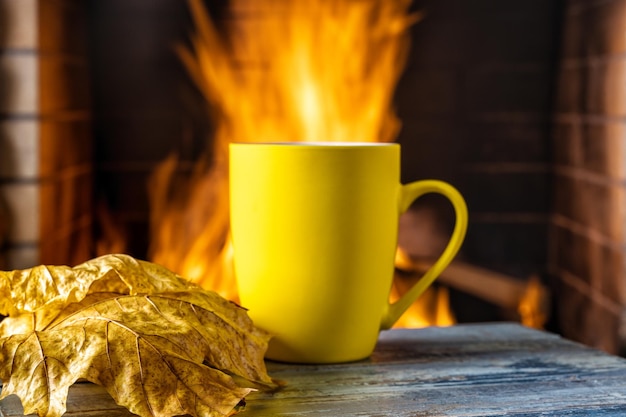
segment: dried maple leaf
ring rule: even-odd
[[[41,265],[30,269],[10,271],[0,271],[0,314],[9,316],[19,313],[32,312],[55,305],[65,305],[82,299],[89,292],[117,292],[127,294],[155,293],[176,290],[184,290],[194,286],[165,268],[155,264],[139,260],[127,255],[112,254],[93,259],[74,267]]]
[[[122,294],[146,294],[190,290],[198,287],[163,267],[125,255],[114,254],[99,257],[74,267],[41,265],[30,269],[11,271],[0,271],[0,315],[10,316],[7,323],[0,323],[0,337],[7,335],[5,328],[16,328],[18,320],[21,326],[30,326],[32,330],[42,330],[69,304],[83,299],[88,293],[111,292]]]
[[[40,416],[57,417],[65,412],[69,387],[81,378],[104,386],[116,402],[138,415],[162,417],[186,414],[194,416],[227,416],[252,389],[238,386],[233,377],[242,378],[254,384],[271,385],[263,360],[269,337],[255,327],[244,310],[215,293],[202,290],[168,271],[148,263],[115,256],[81,265],[71,273],[64,267],[58,275],[54,266],[44,269],[52,276],[61,277],[62,287],[67,290],[71,276],[91,282],[83,297],[68,296],[61,291],[54,297],[41,297],[38,303],[26,302],[19,305],[29,305],[32,311],[16,308],[17,316],[9,318],[0,342],[0,376],[5,382],[0,399],[14,393],[20,397],[26,414],[36,413]],[[41,329],[25,324],[48,307],[56,313]],[[125,265],[130,265],[132,278],[125,275]],[[111,259],[113,267],[106,267],[106,259]],[[116,291],[128,291],[136,294],[121,294]],[[21,282],[23,274],[13,274]],[[100,278],[87,276],[89,271]]]

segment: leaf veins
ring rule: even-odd
[[[63,267],[37,268],[0,275],[0,293],[10,283],[14,303],[8,308],[5,301],[3,309],[14,314],[0,324],[0,378],[5,381],[0,399],[15,393],[20,397],[26,414],[35,413],[42,417],[58,417],[65,413],[69,387],[80,378],[103,386],[118,404],[141,416],[166,417],[185,414],[196,416],[229,416],[252,388],[239,386],[232,377],[249,381],[252,385],[271,386],[272,382],[266,371],[263,359],[269,337],[254,326],[244,310],[215,293],[203,290],[160,267],[122,255],[111,255],[78,266],[74,269]],[[45,292],[52,282],[59,284],[52,296],[37,293],[36,288]],[[27,275],[31,279],[43,279],[45,286],[26,282]],[[17,289],[22,289],[38,299],[32,302]]]

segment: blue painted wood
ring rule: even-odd
[[[241,416],[260,417],[304,416],[309,417],[359,416],[382,417],[452,416],[459,417],[468,416],[563,417],[626,416],[626,360],[563,339],[553,334],[534,330],[512,323],[460,325],[447,328],[430,328],[415,330],[393,330],[382,332],[375,353],[364,361],[334,365],[297,365],[268,362],[268,370],[271,376],[283,382],[286,386],[274,392],[256,392],[248,395],[246,411]],[[67,416],[126,417],[132,415],[115,405],[101,388],[90,384],[76,384],[70,392]],[[0,412],[5,416],[22,416],[18,399],[10,397],[0,403]]]
[[[247,413],[254,417],[305,416],[515,416],[626,416],[626,361],[563,339],[555,335],[526,328],[516,324],[500,323],[382,332],[376,352],[367,360],[358,363],[327,366],[301,366],[269,364],[270,375],[286,382],[286,388],[274,394],[256,393],[249,396]]]

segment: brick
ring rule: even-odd
[[[36,55],[32,54],[4,54],[0,56],[0,113],[21,114],[35,114],[38,109],[38,59]]]
[[[70,228],[77,221],[86,215],[91,215],[93,210],[92,183],[93,180],[91,171],[85,172],[68,170],[57,177],[49,179],[42,183],[40,191],[42,205],[40,234],[43,236],[58,233],[62,230]]]
[[[33,49],[37,48],[37,34],[38,36],[37,25],[38,20],[37,11],[37,0],[0,0],[0,9],[2,12],[2,44],[0,47],[4,48],[25,49]]]
[[[0,185],[0,196],[6,204],[8,213],[10,220],[8,238],[10,244],[19,243],[28,243],[37,242],[39,238],[39,186],[35,183],[8,183]]]
[[[0,141],[0,179],[24,179],[28,178],[32,179],[37,177],[39,169],[38,128],[38,123],[34,120],[27,120],[7,119],[5,120],[0,120],[0,136],[3,138]]]
[[[580,153],[582,137],[582,123],[580,120],[562,122],[554,121],[551,139],[553,164],[558,167],[574,168],[575,167],[582,168],[582,156]]]
[[[555,123],[552,136],[554,161],[557,166],[584,170],[610,179],[621,180],[626,177],[626,123],[620,120],[579,121]]]
[[[471,3],[464,0],[417,0],[413,1],[415,10],[423,10],[436,17],[443,16],[460,16],[478,18],[493,15],[513,14],[533,17],[538,18],[547,14],[551,15],[555,3],[554,1],[536,0],[516,1],[504,2],[497,0],[473,0]]]
[[[567,338],[616,355],[619,348],[618,331],[620,323],[620,317],[609,307],[601,302],[593,300],[589,295],[582,292],[580,287],[574,287],[568,282],[561,282],[556,290],[562,300],[567,300],[567,302],[562,302],[557,305],[558,320],[561,334]]]
[[[552,80],[552,75],[546,66],[540,64],[536,65],[501,65],[495,64],[471,68],[465,75],[465,86],[463,100],[463,110],[469,114],[489,112],[526,112],[544,115],[550,108],[550,97],[549,93]]]
[[[467,125],[468,136],[473,140],[461,141],[464,163],[470,164],[493,163],[528,163],[547,162],[549,158],[549,140],[547,128],[543,123],[519,121],[508,121],[504,122],[474,122]]]
[[[94,147],[91,126],[91,121],[86,117],[72,120],[45,119],[40,122],[40,145],[41,149],[40,174],[43,178],[54,176],[66,169],[92,164],[94,156]]]
[[[613,246],[602,245],[600,248],[600,258],[598,267],[600,271],[600,276],[598,282],[599,289],[606,297],[619,305],[626,305],[626,281],[624,278],[625,255],[621,245],[611,245]]]
[[[562,58],[567,59],[576,59],[584,56],[585,52],[584,38],[586,33],[586,24],[583,13],[578,12],[574,13],[570,12],[571,13],[563,13],[563,17],[561,43],[561,49],[560,53]]]
[[[556,83],[555,112],[560,113],[579,113],[586,110],[584,81],[588,78],[587,74],[589,71],[587,67],[578,65],[569,65],[559,68],[556,77],[557,81]]]
[[[579,341],[594,348],[613,354],[617,354],[620,346],[619,332],[621,317],[617,314],[609,307],[601,302],[594,302],[586,308],[587,314],[585,319],[584,334]]]
[[[626,300],[626,282],[623,269],[624,259],[621,245],[592,239],[592,230],[573,230],[564,225],[552,225],[551,230],[551,235],[553,242],[551,261],[559,270],[573,276],[598,292],[603,294],[606,299],[616,304],[622,305]]]
[[[471,211],[480,212],[547,213],[550,193],[548,172],[546,164],[545,171],[535,171],[532,166],[527,169],[522,168],[512,172],[507,172],[505,165],[501,171],[496,170],[485,172],[465,172],[463,192]]]
[[[526,223],[516,222],[495,222],[491,223],[485,222],[480,223],[471,221],[472,217],[470,214],[470,223],[465,241],[462,250],[463,255],[474,264],[524,278],[545,268],[547,248],[547,222]]]
[[[551,258],[551,263],[557,266],[560,271],[564,271],[576,277],[587,285],[592,286],[592,266],[590,261],[595,243],[587,237],[572,230],[565,226],[551,225],[551,245],[552,249]]]
[[[554,212],[563,216],[609,239],[617,242],[621,239],[622,231],[621,226],[625,189],[617,184],[609,182],[605,183],[593,181],[582,174],[578,177],[573,177],[557,173],[554,182]]]
[[[553,27],[556,13],[554,2],[546,1],[541,4],[534,2],[527,13],[517,13],[512,9],[502,11],[499,7],[489,6],[482,9],[474,9],[473,13],[466,10],[472,8],[473,3],[463,11],[459,10],[455,13],[449,9],[444,13],[431,13],[430,10],[436,10],[439,2],[431,1],[417,5],[415,9],[425,11],[425,18],[413,27],[413,47],[417,52],[411,55],[411,63],[433,65],[437,67],[445,67],[491,61],[497,59],[509,62],[536,62],[551,58],[555,52]],[[505,7],[516,4],[524,2],[507,2]]]
[[[184,121],[174,114],[164,111],[151,115],[144,115],[133,112],[133,117],[126,115],[119,117],[109,117],[105,116],[96,121],[97,148],[95,150],[98,161],[103,164],[113,163],[122,165],[139,163],[145,165],[153,165],[163,160],[173,151],[183,151],[194,143],[196,138],[185,138]],[[209,146],[209,140],[205,138],[197,138],[201,142]]]
[[[567,281],[563,276],[558,276],[552,289],[553,293],[558,294],[558,301],[555,307],[557,316],[556,320],[558,323],[559,331],[563,336],[572,340],[583,340],[585,336],[584,332],[587,325],[588,310],[591,302],[585,290],[587,287],[583,282],[576,285],[577,277],[570,277]]]
[[[7,251],[7,259],[6,270],[12,270],[25,269],[33,267],[40,264],[39,259],[39,248],[36,246],[21,246],[17,247],[9,247]]]
[[[411,110],[411,115],[427,116],[432,116],[449,115],[454,113],[458,110],[459,88],[459,78],[454,70],[436,69],[431,70],[415,68],[414,70],[407,72],[400,82],[397,89],[397,99],[399,106]]]
[[[402,178],[404,182],[427,178],[436,178],[455,182],[459,174],[461,157],[466,142],[470,140],[469,134],[464,124],[454,123],[447,119],[439,120],[433,118],[422,120],[414,120],[409,118],[403,125],[397,141],[402,146],[401,157]]]
[[[592,123],[586,124],[584,133],[582,137],[582,143],[583,167],[593,172],[615,179],[624,179],[626,166],[622,163],[626,146],[626,123],[623,121],[606,121],[608,122]]]
[[[78,0],[57,0],[53,1],[39,1],[39,23],[40,27],[39,31],[41,35],[39,41],[40,50],[46,53],[62,53],[65,55],[76,55],[83,56],[87,51],[87,17],[86,2]]]
[[[148,213],[148,204],[147,187],[148,181],[151,171],[114,169],[116,170],[101,170],[99,186],[100,190],[103,194],[111,197],[110,204],[118,211],[124,213]]]
[[[91,107],[87,62],[85,58],[74,58],[70,59],[57,55],[43,55],[39,60],[40,69],[39,100],[39,110],[45,116],[59,112],[80,111],[86,112]]]
[[[54,234],[42,240],[40,247],[41,264],[57,264],[76,265],[92,258],[94,254],[93,226],[90,218],[85,218],[86,221],[75,223],[62,234],[60,233]]]
[[[600,56],[626,53],[626,38],[622,36],[615,36],[615,34],[623,34],[626,30],[626,3],[622,1],[601,1],[578,5],[568,8],[566,21],[576,21],[579,33],[578,39],[582,47],[577,50],[570,48],[565,49],[569,56]],[[565,33],[571,34],[572,30]]]
[[[585,101],[588,107],[587,110],[590,113],[621,117],[626,116],[626,57],[619,59],[613,59],[604,61],[590,65],[589,77],[587,79]]]

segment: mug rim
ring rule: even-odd
[[[335,141],[304,142],[294,142],[280,141],[278,142],[231,142],[230,145],[257,146],[275,146],[314,147],[322,148],[323,147],[343,147],[347,148],[364,147],[378,147],[399,146],[399,144],[394,142],[379,142]]]

